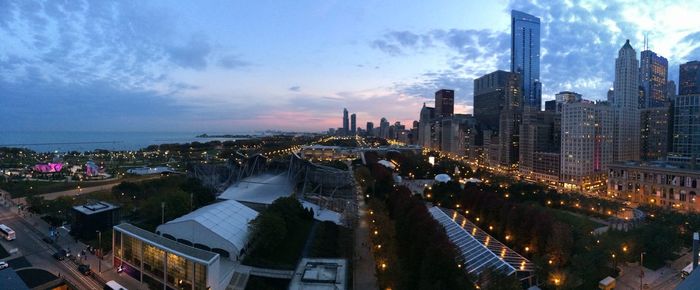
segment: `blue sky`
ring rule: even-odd
[[[639,53],[645,32],[650,36],[650,48],[669,59],[671,79],[677,80],[679,63],[700,58],[700,5],[661,1],[334,1],[50,1],[45,2],[0,0],[0,130],[125,131],[185,131],[230,132],[267,129],[318,131],[340,126],[343,106],[358,114],[358,125],[385,118],[407,122],[417,118],[422,103],[431,99],[435,90],[442,88],[456,89],[457,112],[471,113],[473,79],[490,71],[509,68],[509,10],[518,9],[542,18],[542,45],[541,76],[545,101],[561,90],[575,90],[589,99],[603,99],[613,80],[614,57],[627,37]]]

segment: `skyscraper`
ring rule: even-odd
[[[390,125],[389,121],[385,118],[383,116],[380,121],[379,133],[379,137],[384,138],[389,138],[389,129]]]
[[[666,87],[668,80],[668,63],[667,59],[650,50],[643,50],[641,54],[639,73],[640,85],[644,92],[639,104],[640,108],[651,108],[664,106],[665,102],[668,100],[666,94]]]
[[[345,135],[349,134],[349,125],[348,110],[345,108],[344,107],[343,114],[343,118],[342,123],[343,121],[343,132],[339,135]]]
[[[700,158],[700,130],[696,130],[700,127],[700,94],[686,94],[677,96],[673,98],[673,105],[672,124],[673,128],[672,141],[672,152],[669,157],[669,160],[676,161],[688,161]]]
[[[673,80],[669,80],[666,87],[667,100],[671,100],[671,97],[677,95],[677,89],[676,84]]]
[[[679,76],[679,91],[678,95],[700,94],[700,61],[691,61],[680,65]]]
[[[669,142],[669,129],[670,107],[670,103],[666,102],[664,106],[646,108],[640,110],[640,125],[641,131],[640,150],[640,158],[643,160],[656,160],[666,156],[668,152]]]
[[[356,114],[352,113],[350,117],[350,135],[356,135],[357,131],[356,133],[357,128],[356,123]]]
[[[431,107],[427,107],[424,102],[422,109],[421,107],[420,116],[418,130],[418,145],[419,145],[425,148],[432,148],[431,138],[432,134],[432,120],[435,114],[435,109]]]
[[[373,136],[373,132],[374,126],[373,122],[367,122],[366,125],[366,129],[367,133],[365,133],[369,136]]]
[[[497,132],[499,127],[499,120],[500,112],[504,105],[505,93],[510,90],[518,88],[506,88],[509,76],[513,74],[502,70],[498,70],[480,77],[474,80],[474,115],[483,130],[492,130]]]
[[[453,115],[454,111],[454,90],[442,89],[435,92],[435,104],[436,116],[437,118],[444,117],[449,117]]]
[[[612,103],[614,114],[613,141],[613,161],[617,161],[638,160],[640,151],[639,147],[640,137],[639,89],[639,69],[635,51],[627,40],[618,53],[615,64],[614,99]]]
[[[511,15],[511,72],[520,73],[522,80],[521,90],[522,88],[523,105],[526,106],[541,108],[541,84],[539,79],[540,75],[540,19],[532,15],[520,11],[512,10]]]

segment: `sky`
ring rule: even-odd
[[[592,100],[604,99],[614,79],[614,59],[627,38],[639,54],[646,33],[650,49],[669,59],[669,78],[678,82],[678,64],[700,58],[700,6],[692,1],[543,1],[463,1],[327,0],[271,1],[62,1],[0,0],[0,131],[118,131],[243,132],[269,129],[303,131],[320,131],[342,126],[342,108],[357,114],[357,125],[363,127],[368,120],[378,124],[380,118],[408,123],[416,119],[424,102],[431,106],[434,92],[440,88],[455,89],[455,113],[472,113],[473,79],[498,69],[510,70],[510,10],[515,9],[541,17],[541,78],[544,102],[560,91],[573,90]]]

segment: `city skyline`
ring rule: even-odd
[[[551,100],[557,92],[567,90],[581,93],[585,99],[602,100],[614,81],[614,59],[621,43],[627,38],[638,52],[642,50],[644,35],[648,35],[649,49],[669,60],[669,79],[678,82],[679,64],[697,59],[700,54],[700,21],[692,17],[700,8],[673,3],[654,2],[646,6],[625,2],[608,4],[585,2],[570,5],[552,2],[522,3],[493,2],[485,5],[469,3],[440,3],[401,5],[401,16],[380,20],[396,5],[363,2],[290,4],[272,9],[273,4],[212,2],[199,6],[183,3],[152,2],[145,5],[125,2],[104,4],[73,2],[76,7],[63,7],[60,3],[3,2],[0,11],[0,37],[11,41],[0,49],[0,120],[5,130],[142,131],[154,130],[233,131],[274,129],[316,131],[338,126],[337,112],[345,107],[357,114],[358,122],[377,121],[383,117],[407,124],[416,119],[423,103],[431,100],[438,89],[455,89],[455,113],[472,113],[474,78],[495,70],[510,68],[510,9],[516,9],[541,18],[541,63],[542,101]]]

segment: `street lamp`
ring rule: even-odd
[[[644,289],[643,288],[643,279],[644,275],[643,264],[643,259],[646,252],[642,252],[640,255],[640,290]]]
[[[99,255],[98,266],[98,270],[101,274],[102,250],[101,244],[102,246],[101,239],[101,231],[97,230],[96,232],[98,233],[98,245]]]

